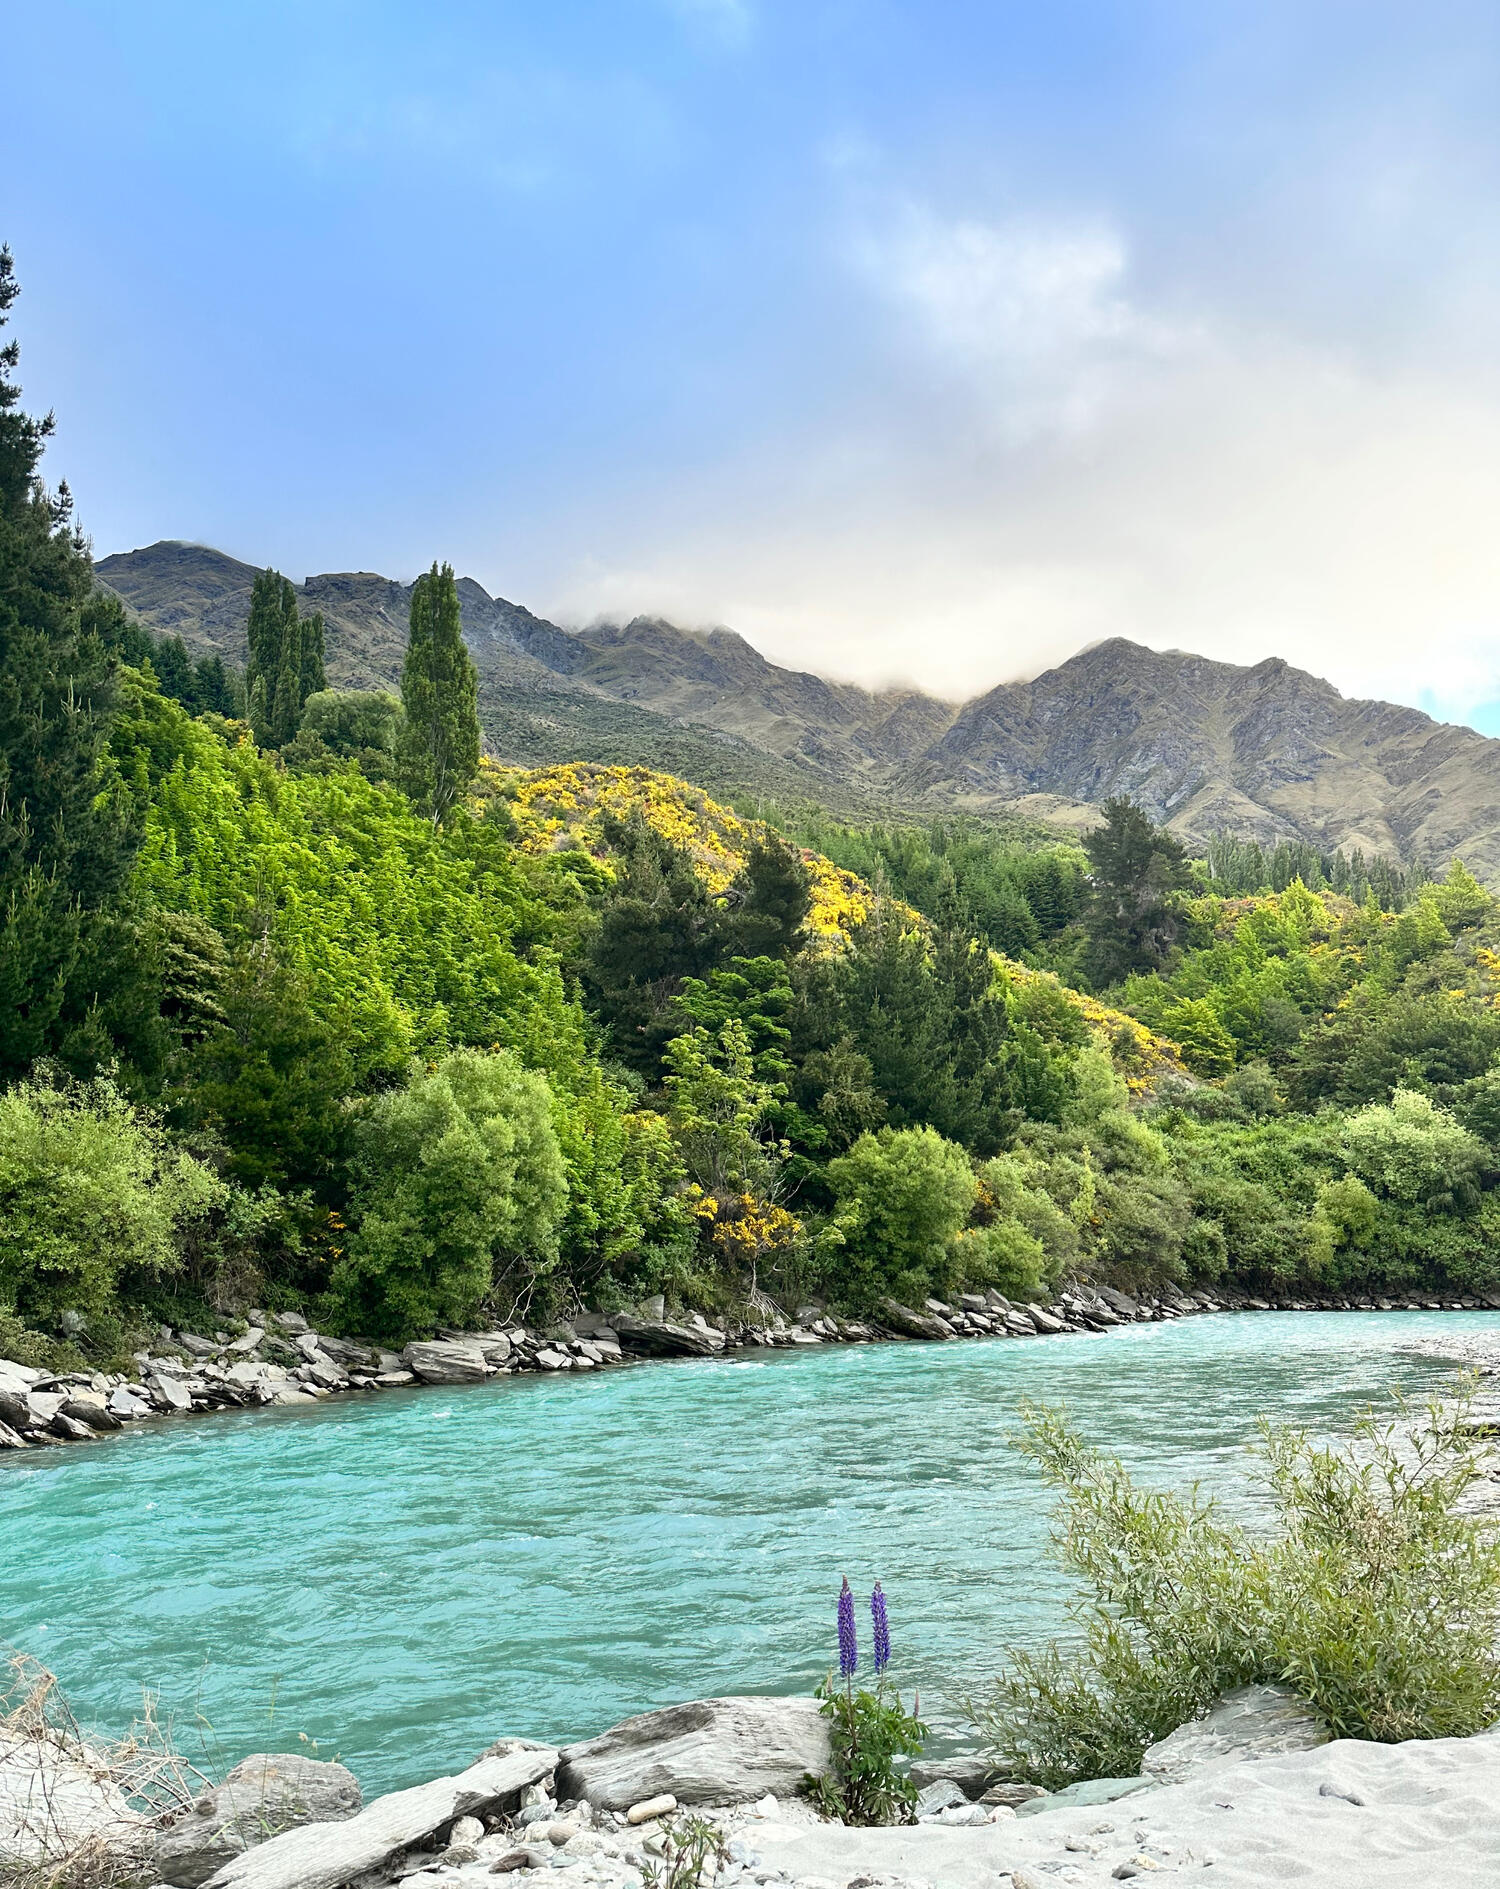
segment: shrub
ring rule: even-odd
[[[952,1244],[975,1202],[978,1185],[966,1153],[929,1126],[899,1130],[888,1128],[861,1136],[852,1149],[829,1164],[826,1175],[836,1201],[834,1222],[844,1242],[839,1284],[853,1301],[870,1304],[883,1293],[920,1299],[944,1281],[950,1265]]]
[[[147,1279],[172,1272],[180,1263],[179,1243],[189,1227],[226,1204],[230,1190],[200,1161],[168,1144],[153,1116],[135,1109],[108,1080],[84,1084],[24,1083],[0,1095],[0,1301],[27,1323],[54,1323],[65,1310],[101,1317],[111,1312],[124,1273]]]
[[[1370,1105],[1349,1118],[1343,1137],[1350,1170],[1375,1191],[1397,1202],[1428,1204],[1431,1209],[1449,1211],[1477,1203],[1479,1171],[1485,1159],[1484,1144],[1423,1094],[1399,1088],[1388,1106]]]
[[[969,1704],[973,1721],[1022,1776],[1053,1788],[1078,1778],[1133,1774],[1146,1746],[1200,1713],[1222,1692],[1253,1681],[1288,1683],[1317,1708],[1335,1735],[1387,1741],[1472,1735],[1500,1716],[1500,1548],[1489,1525],[1458,1512],[1460,1500],[1481,1471],[1461,1401],[1418,1422],[1363,1423],[1349,1445],[1321,1448],[1297,1430],[1263,1425],[1263,1460],[1278,1529],[1260,1538],[1224,1517],[1196,1489],[1182,1496],[1139,1489],[1117,1460],[1090,1450],[1057,1412],[1029,1410],[1021,1445],[1064,1499],[1056,1541],[1062,1562],[1093,1589],[1077,1609],[1084,1642],[1077,1651],[1012,1649],[1009,1667],[986,1699]]]
[[[557,1259],[556,1229],[566,1201],[564,1171],[546,1078],[526,1069],[508,1052],[455,1051],[406,1087],[375,1099],[356,1133],[352,1210],[355,1226],[347,1253],[335,1268],[331,1287],[342,1316],[369,1335],[395,1339],[472,1322],[484,1301],[503,1279],[516,1297]]]

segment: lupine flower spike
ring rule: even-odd
[[[837,1616],[840,1670],[840,1676],[847,1679],[855,1672],[857,1665],[857,1650],[853,1596],[846,1576],[843,1580],[838,1602]]]
[[[874,1663],[877,1677],[883,1672],[890,1660],[889,1630],[886,1603],[881,1585],[877,1580],[872,1593],[870,1602],[873,1625]]]

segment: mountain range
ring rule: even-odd
[[[459,579],[464,632],[480,675],[480,713],[492,754],[528,766],[572,759],[645,764],[682,774],[712,791],[812,800],[837,811],[948,810],[1010,814],[1078,827],[1111,794],[1127,793],[1193,842],[1224,832],[1270,845],[1283,838],[1367,852],[1436,870],[1457,852],[1486,880],[1500,883],[1500,742],[1397,705],[1345,698],[1328,683],[1275,658],[1247,668],[1113,638],[1091,647],[1032,680],[1003,684],[958,705],[909,689],[873,691],[774,665],[732,630],[685,630],[651,616],[569,631]],[[96,573],[148,627],[242,664],[253,567],[207,547],[170,540],[100,560]],[[390,688],[399,680],[411,587],[372,573],[327,573],[298,586],[303,609],[324,613],[330,683],[339,687]]]

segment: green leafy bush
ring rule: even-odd
[[[86,1084],[26,1082],[0,1094],[0,1302],[28,1323],[53,1324],[65,1310],[100,1316],[112,1312],[125,1273],[141,1281],[169,1273],[179,1265],[179,1242],[190,1228],[227,1204],[230,1190],[203,1163],[168,1142],[152,1115],[136,1109],[105,1079]]]
[[[343,1315],[359,1331],[394,1340],[472,1322],[490,1293],[504,1281],[513,1299],[557,1261],[557,1226],[566,1203],[565,1173],[546,1078],[526,1069],[508,1052],[455,1051],[403,1089],[374,1099],[356,1133],[350,1248],[334,1269],[331,1292]]]
[[[871,1305],[883,1292],[919,1300],[945,1283],[952,1261],[953,1241],[967,1220],[979,1187],[965,1151],[929,1127],[904,1129],[887,1128],[861,1136],[850,1151],[830,1163],[826,1174],[836,1202],[834,1223],[844,1242],[838,1267],[840,1288],[852,1301]]]
[[[1054,1788],[1079,1778],[1133,1774],[1146,1746],[1202,1712],[1219,1694],[1246,1683],[1286,1683],[1315,1705],[1335,1735],[1386,1741],[1471,1735],[1500,1717],[1500,1548],[1492,1525],[1460,1513],[1460,1501],[1481,1470],[1462,1401],[1416,1422],[1364,1423],[1347,1446],[1321,1447],[1293,1428],[1263,1426],[1263,1471],[1276,1516],[1275,1532],[1253,1536],[1195,1490],[1180,1496],[1138,1488],[1117,1460],[1089,1449],[1056,1411],[1029,1410],[1021,1446],[1063,1498],[1056,1542],[1061,1561],[1092,1590],[1076,1609],[1083,1644],[1074,1648],[1011,1649],[1008,1669],[969,1711],[979,1730],[1020,1776]]]

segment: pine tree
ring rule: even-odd
[[[20,390],[11,377],[20,355],[14,340],[0,350],[0,1074],[15,1073],[54,1043],[86,929],[125,883],[139,835],[124,795],[111,792],[105,745],[115,701],[115,665],[98,631],[91,565],[85,543],[73,526],[67,487],[48,493],[37,470],[53,423],[19,411]],[[0,247],[0,326],[18,294],[10,252]]]
[[[427,812],[435,825],[441,824],[475,776],[481,749],[477,710],[477,674],[463,642],[459,601],[452,566],[435,564],[415,583],[411,600],[409,641],[402,673],[401,693],[405,717],[401,754],[403,780],[410,798]]]

